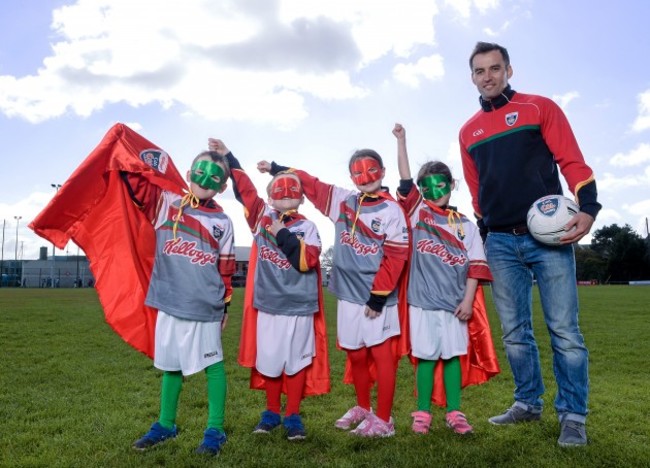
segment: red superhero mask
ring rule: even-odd
[[[382,168],[378,161],[372,158],[361,158],[356,160],[351,164],[350,169],[351,175],[353,180],[356,185],[365,185],[376,181],[382,179]]]
[[[285,198],[294,199],[300,199],[302,196],[302,189],[300,183],[296,178],[289,176],[283,176],[285,177],[280,177],[273,181],[270,192],[270,198],[274,200],[281,200]]]

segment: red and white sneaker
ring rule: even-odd
[[[372,408],[371,410],[367,410],[359,406],[354,406],[347,411],[344,415],[335,422],[335,427],[343,430],[347,430],[356,425],[363,422],[366,419],[367,415],[372,413]]]
[[[391,437],[395,435],[394,422],[392,416],[388,422],[381,419],[372,413],[368,413],[363,422],[354,430],[349,433],[361,437]]]
[[[463,435],[466,434],[471,433],[473,430],[472,426],[468,424],[466,417],[462,412],[458,411],[451,411],[446,414],[446,423],[447,427],[451,428],[455,433]]]

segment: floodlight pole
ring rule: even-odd
[[[56,257],[55,250],[55,246],[54,242],[52,242],[53,254],[52,258],[51,275],[51,287],[54,288],[55,286],[54,274],[55,268],[55,255]],[[55,188],[56,192],[57,193],[59,192],[58,191],[61,186],[61,184],[57,184],[53,183],[52,182],[51,187]]]

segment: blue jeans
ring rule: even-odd
[[[561,420],[567,419],[585,422],[589,388],[588,365],[588,353],[578,323],[578,302],[574,253],[573,246],[549,247],[538,242],[528,234],[522,235],[490,232],[485,243],[487,260],[494,279],[492,286],[493,298],[502,326],[503,342],[515,383],[514,400],[526,405],[533,411],[541,411],[543,403],[541,397],[544,392],[538,348],[532,328],[532,296],[533,276],[537,280],[544,317],[550,335],[553,354],[553,366],[558,390],[555,402],[555,408]]]

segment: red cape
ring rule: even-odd
[[[251,368],[250,389],[265,390],[265,377],[256,370],[257,334],[257,317],[258,311],[253,305],[253,297],[255,273],[257,258],[257,246],[253,244],[250,255],[245,292],[241,334],[238,359],[240,365]],[[316,354],[311,365],[306,368],[305,396],[325,394],[330,392],[330,376],[327,334],[325,319],[322,288],[318,287],[318,295],[319,310],[314,316],[315,340]],[[283,386],[282,390],[286,395],[286,376],[283,372]],[[320,268],[317,268],[319,285],[321,284],[321,277]]]
[[[491,331],[488,320],[482,286],[479,285],[475,295],[472,318],[468,322],[468,331],[469,337],[467,354],[459,357],[461,366],[462,379],[461,387],[480,384],[485,382],[500,372],[498,361],[492,338]],[[434,373],[434,388],[432,396],[433,403],[442,407],[446,407],[446,396],[444,387],[443,366],[442,360],[438,360]],[[410,356],[411,362],[416,370],[417,358]]]
[[[121,171],[137,174],[150,185],[152,195],[167,190],[181,194],[187,186],[167,154],[156,146],[123,124],[116,124],[107,133],[99,144],[73,173],[46,207],[29,225],[34,232],[63,249],[70,238],[83,249],[89,260],[100,302],[103,307],[107,322],[129,345],[153,358],[156,311],[144,305],[155,254],[155,233],[151,220],[133,204],[126,186],[120,175]],[[145,153],[159,157],[153,164],[159,168],[154,169],[140,158]]]

